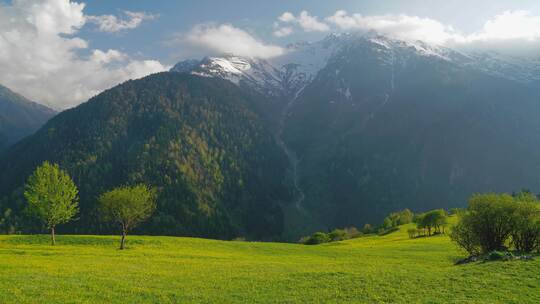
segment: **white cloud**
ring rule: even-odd
[[[340,10],[333,15],[325,19],[341,29],[346,30],[375,31],[379,33],[394,37],[398,39],[411,40],[421,40],[432,43],[442,44],[450,40],[462,38],[455,32],[453,28],[435,20],[428,18],[421,18],[416,16],[396,15],[364,16],[360,14],[353,14],[349,15],[346,11]]]
[[[277,37],[285,37],[290,35],[293,33],[293,29],[290,27],[283,27],[276,29],[273,33],[273,35]]]
[[[127,19],[121,19],[113,15],[87,16],[87,20],[98,25],[100,31],[105,32],[117,32],[125,30],[137,28],[143,21],[156,19],[158,15],[149,14],[145,12],[138,12],[124,11],[125,16],[126,15]]]
[[[67,0],[18,0],[9,5],[0,5],[0,72],[0,83],[7,86],[29,98],[60,109],[74,106],[86,100],[90,97],[125,80],[141,77],[151,73],[162,71],[166,68],[155,60],[134,60],[127,55],[116,50],[88,50],[88,42],[76,36],[78,30],[86,24],[87,18],[83,12],[85,5]],[[85,57],[80,53],[90,53]]]
[[[521,10],[522,11],[508,11],[496,16],[491,20],[487,21],[484,25],[482,30],[478,33],[473,34],[467,37],[467,39],[472,41],[479,40],[507,40],[520,39],[532,41],[540,39],[540,16],[533,16],[530,12]]]
[[[192,47],[199,48],[202,50],[213,52],[218,54],[229,53],[241,56],[264,58],[269,58],[278,56],[284,54],[284,49],[278,46],[267,44],[257,39],[245,31],[228,24],[215,25],[215,24],[196,25],[190,32],[180,38],[181,42],[186,43]]]
[[[527,11],[506,11],[485,22],[482,28],[477,31],[467,34],[460,33],[450,26],[433,19],[404,15],[390,15],[364,16],[360,14],[350,14],[345,11],[341,10],[324,19],[329,23],[342,30],[375,31],[398,39],[409,40],[421,40],[431,43],[475,51],[494,51],[515,56],[537,56],[540,51],[540,16],[535,16]]]
[[[127,59],[128,57],[127,55],[123,53],[116,50],[111,49],[106,52],[104,52],[100,50],[94,50],[90,58],[91,61],[99,63],[108,63],[116,61],[122,61]]]
[[[311,15],[305,10],[300,13],[298,17],[294,16],[291,12],[284,12],[278,19],[280,22],[285,23],[297,24],[299,26],[306,32],[325,32],[330,30],[330,27],[325,23],[318,20],[318,17]]]
[[[288,22],[292,22],[296,20],[295,16],[292,13],[288,12],[284,12],[278,19],[279,21],[287,23]]]

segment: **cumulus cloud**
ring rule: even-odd
[[[267,44],[256,38],[244,30],[237,28],[230,24],[204,24],[195,26],[191,31],[180,37],[181,42],[185,43],[195,48],[198,48],[207,52],[209,51],[218,54],[229,53],[241,56],[264,58],[269,58],[278,56],[284,54],[284,49],[278,46]]]
[[[79,29],[87,23],[87,17],[83,12],[85,5],[67,0],[18,0],[9,5],[0,5],[0,76],[0,83],[32,99],[58,109],[62,109],[74,106],[86,100],[90,97],[125,80],[141,77],[151,73],[162,71],[166,69],[160,62],[151,60],[135,60],[126,54],[116,50],[104,50],[89,49],[89,43],[76,35]]]
[[[516,56],[539,57],[540,51],[540,16],[536,16],[527,11],[507,11],[496,16],[485,23],[481,30],[454,40],[447,41],[447,45],[458,48],[475,51],[496,51],[500,53]]]
[[[522,10],[517,11],[507,11],[494,17],[492,20],[487,21],[484,25],[482,30],[467,37],[468,40],[476,41],[481,40],[503,40],[520,39],[532,41],[540,39],[540,16],[533,16],[530,12]]]
[[[330,27],[326,23],[319,21],[318,17],[310,15],[308,11],[303,10],[298,16],[296,16],[290,12],[284,12],[278,19],[279,22],[287,24],[295,24],[302,28],[305,32],[325,32],[330,30]],[[273,33],[282,31],[286,32],[288,31],[292,32],[292,28],[284,27],[280,29]]]
[[[87,20],[98,25],[99,30],[103,32],[109,32],[109,33],[122,31],[125,30],[137,28],[143,21],[156,19],[158,16],[153,14],[149,14],[145,12],[138,12],[124,11],[126,19],[121,19],[113,15],[87,16]]]
[[[290,27],[284,27],[280,28],[278,27],[273,33],[274,36],[279,37],[285,37],[290,35],[295,31]]]
[[[421,18],[416,16],[396,15],[364,16],[360,14],[348,14],[346,11],[340,10],[333,15],[325,19],[341,29],[346,30],[374,31],[400,39],[409,40],[409,39],[426,41],[432,43],[442,44],[450,40],[463,38],[455,32],[453,28],[435,20],[428,18]]]
[[[432,43],[473,51],[494,51],[519,56],[530,56],[536,54],[540,51],[540,16],[535,16],[527,11],[506,11],[485,22],[482,28],[472,33],[464,34],[457,31],[452,27],[433,19],[404,15],[392,15],[364,16],[360,14],[350,14],[342,10],[324,19],[341,30],[375,31],[398,39],[409,40],[421,40]]]

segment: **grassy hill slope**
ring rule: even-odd
[[[48,236],[0,236],[0,303],[138,303],[143,302],[158,303],[229,303],[234,302],[257,303],[517,303],[540,303],[540,258],[533,261],[493,262],[454,266],[454,262],[463,256],[445,236],[408,240],[405,225],[397,232],[382,237],[376,236],[315,246],[273,243],[230,242],[188,238],[158,237],[129,237],[127,251],[116,250],[118,238],[107,236],[60,236],[56,247],[48,246]]]

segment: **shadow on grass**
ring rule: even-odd
[[[88,236],[84,235],[76,236],[70,236],[58,235],[56,238],[56,243],[58,246],[69,245],[104,246],[119,246],[120,237],[112,236]],[[51,242],[49,235],[20,235],[16,236],[12,236],[2,241],[4,244],[19,245],[49,245]],[[129,248],[130,245],[149,245],[153,246],[162,244],[159,240],[138,239],[128,238],[125,245]]]

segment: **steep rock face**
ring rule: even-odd
[[[30,101],[18,94],[0,85],[0,149],[14,143],[24,137],[33,133],[47,121],[57,113],[46,107]]]
[[[287,163],[285,157],[277,146],[265,122],[253,108],[254,98],[265,98],[245,93],[228,81],[174,73],[162,73],[126,83],[105,92],[77,107],[59,114],[35,134],[11,148],[0,162],[0,192],[5,199],[0,205],[4,209],[9,208],[21,216],[24,206],[20,188],[33,169],[44,160],[55,162],[68,171],[80,189],[81,205],[80,220],[65,227],[65,231],[83,233],[112,232],[115,227],[104,226],[98,221],[96,198],[102,192],[123,184],[145,183],[159,188],[158,210],[148,223],[141,226],[138,233],[174,235],[189,235],[220,238],[229,238],[240,235],[260,239],[273,239],[281,236],[284,218],[280,207],[289,200],[289,190],[283,181]],[[28,227],[28,220],[22,217],[16,220],[20,227]]]

